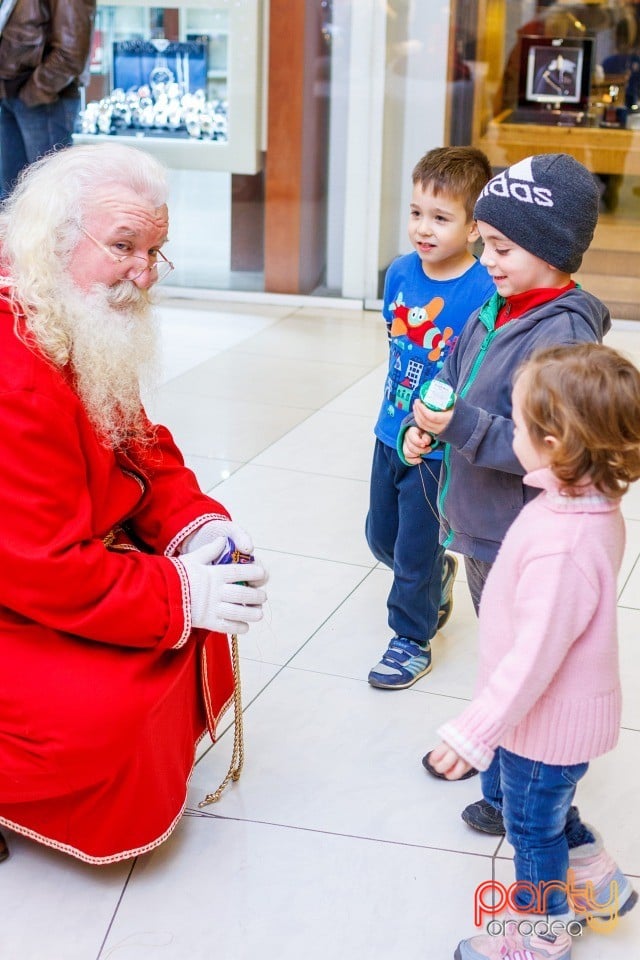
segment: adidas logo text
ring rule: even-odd
[[[481,196],[492,195],[505,198],[511,197],[516,200],[525,203],[535,204],[539,206],[550,207],[554,206],[551,189],[506,177],[506,172],[493,178],[483,189]]]

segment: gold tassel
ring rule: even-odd
[[[207,795],[197,806],[201,808],[218,801],[228,784],[232,781],[239,781],[244,762],[244,749],[243,720],[240,673],[239,656],[237,635],[233,634],[231,638],[231,654],[234,679],[233,707],[234,711],[234,737],[232,757],[228,771],[223,780],[215,791]]]

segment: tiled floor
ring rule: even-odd
[[[474,887],[494,873],[506,883],[513,879],[507,846],[467,829],[458,816],[463,806],[478,797],[478,782],[439,783],[426,776],[419,759],[435,741],[435,728],[471,695],[475,664],[475,618],[462,576],[456,585],[455,615],[434,644],[434,671],[410,690],[391,693],[370,689],[365,677],[388,640],[385,602],[391,574],[374,563],[363,537],[374,416],[384,376],[385,335],[377,316],[357,311],[171,301],[161,308],[166,359],[163,386],[149,404],[151,414],[169,424],[202,482],[252,534],[271,576],[266,620],[241,639],[246,741],[246,770],[216,806],[198,810],[198,802],[222,780],[231,755],[232,727],[213,749],[202,748],[191,786],[188,812],[170,840],[152,855],[108,868],[92,868],[11,835],[12,858],[0,867],[0,959],[5,960],[397,960],[446,960],[461,937],[472,933]],[[640,489],[625,498],[629,543],[619,590],[625,725],[616,751],[593,764],[578,796],[584,816],[598,825],[625,872],[640,879],[640,834],[635,826],[640,746],[640,651]],[[576,960],[628,960],[639,955],[640,907],[609,936],[585,935],[573,950]],[[640,359],[640,325],[620,323],[607,341]]]

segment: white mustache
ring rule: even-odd
[[[122,280],[113,286],[108,288],[106,300],[110,306],[117,309],[132,308],[143,308],[149,305],[150,299],[148,290],[137,287],[133,281],[129,280]]]

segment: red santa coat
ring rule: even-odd
[[[191,629],[188,584],[181,565],[172,558],[181,540],[206,519],[229,517],[223,506],[202,493],[165,427],[157,428],[156,442],[149,448],[116,455],[101,444],[66,376],[18,339],[7,302],[0,299],[0,732],[0,824],[94,864],[112,862],[148,851],[166,839],[182,814],[197,743],[208,725],[211,733],[233,694],[233,678],[227,637]]]

